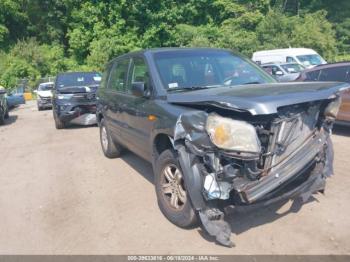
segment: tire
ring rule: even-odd
[[[193,208],[185,187],[180,166],[175,153],[173,150],[164,150],[159,156],[155,164],[155,186],[159,208],[167,219],[174,224],[183,228],[190,228],[198,225],[198,219],[196,213]],[[168,179],[170,172],[172,175],[172,179]]]
[[[116,158],[120,156],[122,151],[122,147],[111,138],[110,132],[106,124],[104,119],[102,119],[99,126],[100,130],[100,137],[101,147],[104,154],[107,158]]]
[[[62,121],[58,118],[57,114],[54,110],[53,112],[55,124],[56,129],[64,129],[66,125],[66,123]]]
[[[3,125],[5,122],[5,115],[1,110],[0,112],[0,125]]]
[[[7,107],[6,112],[4,116],[5,119],[8,119],[9,117],[9,112]]]
[[[42,109],[43,108],[38,105],[37,109],[38,107],[38,111],[41,111]]]

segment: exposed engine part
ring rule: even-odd
[[[220,199],[224,200],[229,199],[230,195],[230,191],[232,190],[233,186],[232,181],[231,183],[223,181],[217,181],[216,177],[214,173],[207,173],[204,179],[204,188],[206,195],[205,195],[208,200],[216,199]]]
[[[96,114],[86,113],[85,113],[72,120],[71,119],[71,123],[82,125],[93,125],[97,123]]]

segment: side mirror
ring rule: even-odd
[[[276,71],[275,74],[277,76],[282,76],[283,74],[283,72],[281,71]]]
[[[144,97],[145,95],[146,88],[145,87],[145,83],[143,82],[133,82],[131,87],[131,91],[134,96],[139,97]]]

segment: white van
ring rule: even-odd
[[[302,65],[305,67],[310,68],[320,64],[326,64],[327,62],[315,51],[311,49],[303,48],[287,48],[285,49],[280,49],[260,51],[253,53],[252,60],[258,64],[262,64],[276,62],[283,63],[287,62],[288,63],[297,63]]]

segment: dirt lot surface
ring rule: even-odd
[[[34,103],[28,103],[10,112],[11,117],[5,126],[0,126],[0,254],[7,254],[350,254],[350,176],[349,172],[350,140],[350,128],[337,128],[333,138],[335,149],[335,176],[328,180],[326,195],[315,195],[314,199],[297,210],[288,211],[292,203],[287,203],[278,209],[273,207],[255,213],[234,215],[230,219],[233,233],[232,238],[237,247],[231,249],[220,246],[212,242],[198,229],[185,230],[178,228],[166,220],[158,208],[152,180],[152,166],[132,153],[127,153],[120,159],[111,160],[104,157],[100,148],[97,127],[75,127],[63,130],[55,130],[51,110],[38,112]]]

